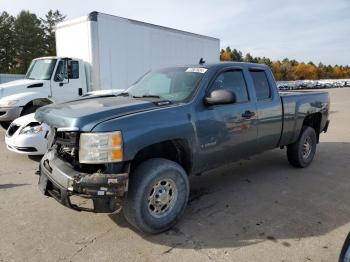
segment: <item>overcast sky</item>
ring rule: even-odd
[[[42,16],[50,9],[58,9],[70,19],[85,15],[92,11],[97,11],[188,31],[220,38],[222,47],[230,46],[251,54],[255,56],[266,56],[274,60],[286,57],[306,62],[311,61],[318,63],[350,65],[350,0],[218,0],[214,1],[192,0],[129,0],[123,1],[115,0],[0,0],[0,11],[6,11],[16,16],[20,10],[25,9]]]

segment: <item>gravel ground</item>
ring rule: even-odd
[[[188,207],[182,220],[171,230],[163,234],[152,236],[142,234],[129,227],[122,215],[93,214],[73,211],[59,205],[56,201],[41,194],[37,187],[38,176],[34,174],[38,165],[38,159],[17,155],[6,150],[4,142],[4,132],[0,131],[0,261],[169,261],[296,261],[337,261],[342,244],[350,228],[350,178],[349,174],[350,142],[350,88],[329,90],[331,97],[331,125],[328,133],[322,135],[314,162],[308,169],[295,169],[288,165],[284,150],[277,149],[191,179],[191,195]]]

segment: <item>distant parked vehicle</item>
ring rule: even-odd
[[[31,114],[26,115],[14,120],[8,129],[5,135],[5,141],[7,148],[11,151],[19,154],[32,155],[43,155],[46,153],[48,140],[47,139],[49,132],[48,126],[44,123],[40,123],[34,119],[34,113]],[[120,89],[113,89],[111,90],[106,90],[92,91],[82,96],[84,97],[100,97],[115,96],[124,91]]]
[[[344,79],[323,79],[321,80],[306,80],[286,81],[278,81],[277,84],[280,90],[289,90],[308,89],[321,89],[336,88],[340,88],[349,86],[350,82],[350,80]]]
[[[203,57],[208,62],[218,62],[220,43],[219,39],[155,25],[115,16],[93,12],[86,16],[58,24],[56,30],[57,57],[42,57],[33,60],[24,79],[0,85],[0,124],[6,129],[12,121],[20,116],[34,112],[39,107],[55,102],[60,102],[78,97],[90,91],[119,88],[124,89],[135,82],[138,78],[152,69],[180,64],[196,63]]]
[[[47,150],[47,137],[49,133],[49,128],[46,124],[42,123],[42,124],[35,120],[33,113],[21,117],[13,121],[7,131],[5,135],[5,141],[8,150],[19,154],[32,155],[44,155]]]

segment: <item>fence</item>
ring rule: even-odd
[[[0,84],[1,84],[12,81],[20,79],[23,79],[24,77],[24,75],[18,74],[0,74]]]

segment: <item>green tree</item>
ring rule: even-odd
[[[250,53],[247,53],[245,56],[244,61],[247,62],[254,62],[254,58],[252,57]]]
[[[242,52],[235,49],[233,49],[233,51],[231,53],[231,57],[232,61],[236,61],[240,62],[243,61],[243,56]]]
[[[14,33],[14,17],[9,15],[7,12],[2,12],[0,15],[0,34],[1,38],[0,45],[0,72],[4,73],[8,73],[11,72],[11,67],[12,69],[15,65],[15,56]]]
[[[42,23],[42,27],[44,31],[45,35],[45,41],[46,55],[53,56],[57,55],[56,54],[55,32],[55,28],[57,24],[57,23],[61,22],[65,20],[66,16],[60,13],[59,10],[54,11],[52,10],[48,10],[50,11],[46,14],[44,19],[42,18],[40,19]]]
[[[261,58],[259,58],[258,61],[259,64],[265,64],[271,67],[272,63],[272,62],[269,58],[263,57]]]
[[[17,17],[14,24],[16,55],[17,69],[18,73],[25,73],[32,59],[42,56],[46,54],[45,49],[45,35],[44,31],[41,26],[41,22],[36,15],[31,13],[28,11],[21,11]]]

